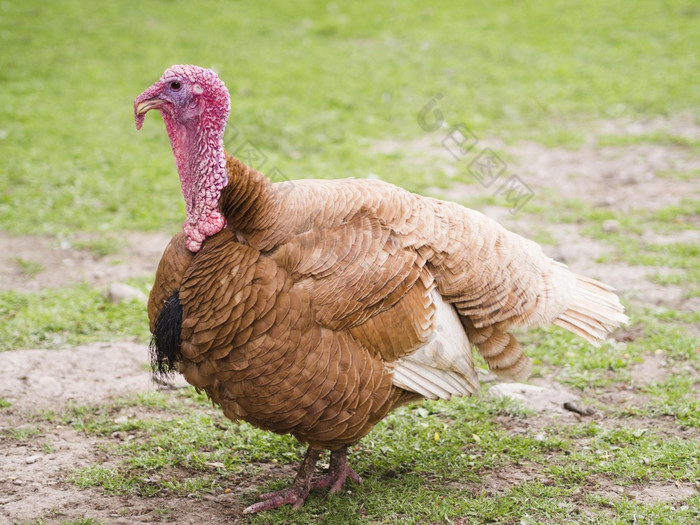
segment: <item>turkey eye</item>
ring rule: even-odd
[[[176,81],[174,81],[170,83],[170,89],[174,91],[179,91],[181,88],[181,83]]]

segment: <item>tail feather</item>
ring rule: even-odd
[[[523,353],[522,348],[513,335],[493,326],[489,326],[477,329],[469,318],[463,318],[462,322],[471,343],[475,345],[487,363],[490,370],[502,379],[520,381],[527,379],[531,373],[532,365],[528,357]]]
[[[554,324],[582,337],[596,346],[600,346],[600,341],[613,331],[618,325],[627,323],[629,319],[624,313],[624,308],[612,287],[588,277],[576,275],[576,284],[571,301],[566,311],[553,321]]]
[[[619,325],[627,322],[628,318],[624,313],[624,309],[612,287],[590,278],[574,274],[576,279],[575,286],[571,294],[567,309],[551,322],[585,339],[596,346],[600,346],[600,341],[604,339]],[[477,347],[492,371],[502,379],[523,380],[529,376],[532,364],[524,354],[520,345],[513,335],[505,331],[508,326],[497,325],[478,327],[467,317],[463,317],[462,322],[471,343]]]

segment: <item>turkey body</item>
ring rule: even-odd
[[[376,180],[302,181],[275,184],[231,156],[226,163],[229,180],[219,204],[229,226],[206,240],[196,255],[187,250],[182,232],[174,237],[163,255],[149,301],[149,319],[154,333],[165,301],[177,293],[182,310],[178,352],[172,363],[192,385],[205,390],[230,419],[242,419],[266,430],[291,434],[317,448],[336,449],[358,441],[396,405],[422,397],[449,399],[452,395],[471,395],[479,389],[472,361],[470,341],[482,351],[493,370],[505,377],[523,378],[529,371],[529,362],[507,330],[508,326],[550,323],[566,312],[582,282],[566,268],[545,256],[537,245],[509,232],[485,216],[452,203],[422,197]]]
[[[472,347],[479,351],[492,371],[504,378],[521,380],[528,376],[531,364],[508,329],[554,323],[596,344],[627,318],[618,298],[607,285],[573,273],[544,254],[538,245],[510,232],[483,215],[453,203],[420,196],[377,180],[305,180],[274,184],[259,173],[224,152],[223,136],[231,104],[228,89],[213,71],[190,65],[175,65],[133,102],[136,127],[141,128],[147,111],[158,110],[165,121],[187,208],[183,232],[173,237],[160,262],[147,307],[154,340],[152,361],[159,371],[179,370],[188,382],[202,390],[233,420],[242,419],[269,431],[292,434],[310,446],[290,489],[260,496],[264,500],[245,509],[250,513],[290,504],[299,508],[313,487],[327,487],[336,494],[347,479],[361,480],[347,464],[346,451],[397,405],[421,398],[442,399],[475,394],[479,385],[472,358]],[[315,481],[311,479],[321,449],[331,449],[329,472]]]

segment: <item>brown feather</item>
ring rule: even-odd
[[[605,285],[575,275],[544,255],[537,245],[511,233],[483,215],[451,203],[421,197],[379,181],[294,181],[285,191],[236,159],[228,158],[229,183],[222,192],[220,207],[229,227],[206,240],[196,256],[187,251],[183,234],[176,235],[163,255],[148,304],[152,328],[165,300],[177,290],[183,309],[180,370],[188,381],[205,390],[230,418],[242,418],[262,428],[293,435],[315,447],[336,449],[357,441],[394,407],[420,397],[413,389],[440,397],[472,394],[478,387],[468,344],[464,344],[463,364],[451,369],[437,357],[429,364],[439,347],[412,357],[435,338],[436,317],[435,294],[458,312],[467,340],[478,348],[491,368],[502,377],[524,379],[531,367],[518,342],[507,331],[511,325],[531,326],[553,322],[591,340],[602,337],[624,319],[618,299]],[[401,366],[404,389],[393,385],[393,366]]]

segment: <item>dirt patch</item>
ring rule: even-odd
[[[655,117],[635,120],[627,119],[606,120],[596,123],[596,135],[638,136],[651,135],[660,133],[683,138],[692,141],[696,141],[700,140],[700,121],[695,113],[688,112],[683,112],[670,117]]]
[[[242,512],[245,506],[241,498],[250,496],[251,486],[259,486],[274,478],[292,478],[294,473],[291,467],[279,466],[272,473],[263,467],[261,474],[252,474],[239,482],[233,481],[229,491],[216,494],[205,494],[200,497],[188,496],[159,496],[151,497],[107,495],[96,489],[79,489],[64,480],[71,468],[69,464],[65,469],[52,472],[37,467],[32,475],[23,470],[20,460],[20,472],[14,472],[23,476],[21,486],[0,478],[0,523],[27,523],[39,520],[43,524],[59,524],[67,521],[90,518],[101,523],[124,525],[148,523],[209,524],[217,525],[241,522]],[[79,461],[75,467],[96,462],[93,456],[91,461]],[[70,454],[70,450],[63,450],[64,455]]]
[[[104,286],[111,282],[120,281],[139,276],[153,274],[165,247],[170,239],[169,235],[162,233],[131,233],[123,235],[124,246],[115,254],[99,256],[88,250],[75,249],[74,243],[96,241],[97,235],[75,235],[72,241],[60,240],[47,236],[13,236],[0,231],[0,245],[8,247],[0,252],[0,290],[35,291],[45,288],[53,288],[83,282],[99,287]]]
[[[687,483],[674,483],[672,482],[664,485],[654,484],[642,487],[632,487],[624,492],[631,495],[639,503],[645,504],[668,503],[674,503],[686,501],[691,497],[700,493],[697,487]]]
[[[616,485],[606,478],[599,475],[592,475],[589,480],[589,486],[591,491],[612,500],[627,499],[646,505],[652,505],[660,503],[676,504],[685,502],[694,496],[700,494],[700,487],[694,484],[669,481],[665,483],[651,483],[643,485],[620,486]]]
[[[235,504],[235,497],[231,494],[224,494],[217,496],[206,496],[200,499],[176,498],[146,498],[135,496],[121,497],[105,495],[93,489],[68,489],[63,486],[59,488],[39,487],[31,498],[31,503],[24,497],[18,494],[1,495],[0,502],[4,505],[3,513],[9,517],[7,523],[29,523],[41,516],[40,523],[58,524],[73,520],[92,519],[101,523],[124,525],[151,523],[175,523],[199,525],[205,523],[216,525],[239,522],[242,508],[238,509]]]
[[[596,206],[627,212],[633,209],[657,210],[677,203],[700,193],[700,177],[676,177],[697,172],[700,168],[700,158],[693,148],[684,145],[645,143],[615,146],[601,146],[598,137],[608,135],[624,137],[648,136],[660,133],[691,141],[700,141],[700,125],[694,115],[685,113],[671,118],[658,118],[635,121],[620,120],[600,122],[593,126],[595,132],[589,136],[581,147],[573,149],[550,148],[538,143],[525,141],[514,145],[507,145],[498,137],[481,138],[471,150],[456,157],[447,150],[450,145],[454,152],[454,144],[447,140],[449,128],[402,141],[389,139],[377,141],[370,146],[371,151],[381,154],[401,156],[454,179],[455,185],[448,193],[435,188],[436,193],[460,200],[467,200],[479,195],[493,195],[498,184],[485,188],[470,179],[468,166],[484,148],[489,147],[506,162],[508,174],[516,173],[535,193],[552,191],[564,198],[580,200]],[[502,207],[495,211],[494,219],[508,218],[510,214],[508,208]]]
[[[700,158],[687,148],[680,146],[650,145],[633,145],[621,147],[599,147],[594,144],[587,145],[578,150],[550,149],[536,143],[524,143],[507,149],[523,172],[522,177],[533,190],[554,190],[565,198],[583,200],[596,206],[610,208],[624,212],[639,208],[647,210],[658,210],[677,203],[700,191],[700,180],[696,177],[684,180],[668,176],[668,174],[693,172],[700,169]]]
[[[669,371],[667,367],[667,362],[662,351],[654,354],[644,356],[642,362],[632,365],[630,372],[634,384],[642,386],[664,381],[669,377]]]
[[[23,439],[13,445],[10,439],[0,452],[0,485],[2,492],[0,499],[4,514],[13,520],[29,520],[44,515],[55,512],[66,504],[83,503],[88,505],[93,496],[87,491],[67,490],[63,481],[64,476],[74,468],[85,466],[94,461],[94,439],[58,425],[52,428],[41,429],[40,433],[31,439]],[[20,423],[14,428],[22,428]]]
[[[541,467],[535,464],[524,463],[517,465],[510,465],[488,473],[483,477],[480,484],[489,496],[506,493],[521,484],[535,480],[543,481],[547,478],[541,473]]]
[[[14,410],[25,411],[49,408],[59,410],[70,401],[78,403],[99,403],[132,392],[148,391],[152,387],[147,364],[149,358],[148,349],[142,344],[127,342],[113,343],[98,343],[65,350],[29,350],[4,352],[0,353],[0,396],[10,402]]]
[[[678,270],[640,265],[630,265],[623,262],[602,261],[600,260],[615,253],[615,247],[610,244],[583,236],[580,226],[567,224],[553,226],[548,229],[556,241],[556,245],[544,247],[545,252],[551,257],[568,265],[574,272],[596,278],[609,284],[622,293],[626,300],[650,306],[663,306],[694,311],[696,299],[687,297],[687,289],[680,286],[656,284],[651,278],[656,275],[678,274]],[[524,218],[517,231],[524,232],[521,228],[524,224]],[[681,236],[685,237],[684,232],[678,232]],[[700,233],[697,240],[700,244]]]
[[[155,390],[159,387],[152,382],[147,368],[148,350],[143,344],[121,342],[92,344],[66,350],[31,350],[0,353],[0,397],[11,403],[10,407],[3,410],[0,428],[0,523],[23,523],[38,519],[45,523],[60,523],[67,520],[90,518],[106,523],[124,524],[162,522],[167,523],[229,523],[237,521],[231,515],[239,515],[243,505],[238,504],[237,491],[213,496],[204,496],[202,502],[180,497],[154,498],[109,496],[93,489],[80,489],[66,480],[74,469],[93,464],[105,464],[97,446],[100,441],[95,437],[31,415],[44,410],[59,411],[70,402],[81,404],[99,404],[124,395]],[[129,408],[129,416],[136,416],[137,408]],[[174,386],[181,386],[185,383],[178,378]]]
[[[579,401],[579,397],[566,389],[561,385],[550,380],[536,379],[527,384],[519,383],[499,383],[491,387],[488,392],[491,396],[498,398],[508,398],[520,404],[526,408],[540,412],[546,412],[549,417],[569,416],[573,412],[565,407],[574,405]]]
[[[642,485],[620,486],[603,476],[595,474],[589,477],[585,491],[578,487],[572,494],[572,501],[582,512],[586,512],[584,500],[592,495],[596,495],[614,501],[624,499],[631,500],[644,505],[652,505],[663,503],[674,505],[684,505],[694,496],[700,494],[700,485],[670,481],[666,483],[651,483]],[[536,481],[546,485],[554,485],[554,481],[542,473],[542,467],[536,464],[522,463],[522,464],[506,466],[485,475],[478,486],[472,487],[470,491],[476,496],[482,491],[491,496],[504,494],[516,488],[523,483]]]

